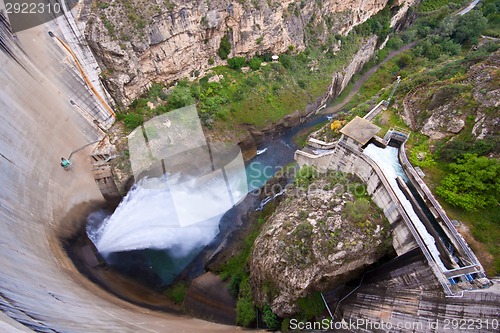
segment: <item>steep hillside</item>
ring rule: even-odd
[[[419,131],[433,140],[450,139],[456,134],[469,135],[475,139],[497,139],[500,132],[500,115],[498,111],[500,107],[500,54],[498,50],[486,59],[478,62],[465,62],[462,66],[469,69],[464,73],[458,72],[450,79],[426,82],[409,92],[404,99],[404,122],[415,131]]]
[[[225,64],[225,59],[237,56],[251,56],[264,53],[279,54],[289,50],[303,50],[315,41],[324,44],[326,49],[338,47],[337,42],[330,38],[331,34],[344,35],[388,5],[398,9],[393,19],[393,25],[402,18],[408,9],[417,0],[406,0],[336,1],[332,0],[310,1],[273,0],[233,1],[222,0],[212,1],[201,0],[191,1],[165,0],[156,2],[121,0],[117,1],[97,0],[84,9],[87,19],[86,37],[104,68],[103,77],[117,102],[122,105],[127,105],[146,90],[152,82],[170,83],[188,76],[197,77],[210,67]]]

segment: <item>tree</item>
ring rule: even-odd
[[[246,59],[243,57],[233,57],[235,58],[228,59],[228,63],[229,67],[234,68],[232,69],[238,70],[245,66],[246,64]]]
[[[263,309],[262,311],[263,315],[263,320],[267,328],[268,329],[274,331],[279,330],[281,326],[281,323],[278,317],[275,313],[273,313],[269,306],[266,304]]]
[[[481,33],[486,29],[488,24],[488,20],[484,17],[481,11],[473,10],[468,13],[463,15],[458,18],[455,30],[452,35],[453,40],[458,43],[463,44],[476,44]]]
[[[256,70],[260,69],[262,61],[262,59],[258,57],[254,57],[249,61],[249,65],[252,70]]]
[[[500,161],[482,156],[480,157],[474,154],[466,154],[462,157],[457,159],[457,163],[451,163],[449,166],[451,173],[442,180],[440,185],[436,189],[436,193],[451,204],[469,211],[476,211],[492,205],[498,205],[498,198],[500,198]]]
[[[231,50],[231,43],[229,39],[228,35],[226,35],[222,37],[218,51],[220,58],[224,60],[227,59],[229,54]]]
[[[175,109],[183,107],[194,104],[195,102],[194,98],[192,97],[190,88],[178,85],[173,90],[168,96],[167,98],[168,102],[168,105],[170,109]]]

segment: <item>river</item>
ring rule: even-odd
[[[261,203],[258,198],[259,190],[264,184],[287,165],[294,162],[294,153],[297,148],[293,138],[302,131],[327,121],[327,115],[320,115],[309,119],[304,123],[289,129],[278,135],[265,139],[265,144],[258,148],[266,151],[247,162],[245,166],[248,188],[248,197],[228,211],[215,222],[201,228],[171,228],[171,234],[164,237],[172,239],[168,248],[155,247],[144,249],[109,253],[104,255],[108,265],[127,275],[138,279],[149,285],[157,287],[164,287],[171,283],[200,253],[206,247],[214,251],[235,228],[242,227],[236,222],[248,211],[255,211]],[[124,220],[133,215],[138,205],[151,207],[133,218],[136,224],[132,232],[134,238],[140,237],[145,243],[150,241],[147,236],[152,226],[158,230],[158,225],[163,224],[170,218],[169,212],[163,212],[156,208],[158,204],[157,200],[163,200],[162,197],[169,197],[170,193],[159,191],[151,192],[151,189],[136,188],[129,193],[114,213],[110,211],[100,210],[90,214],[87,220],[87,234],[92,241],[97,244],[101,235],[101,225],[113,215],[121,216]],[[198,275],[203,273],[204,261],[208,254],[201,254],[190,269],[189,278],[194,278]],[[187,250],[183,250],[183,243],[190,243]],[[165,210],[169,210],[168,206],[164,205]],[[199,209],[198,206],[190,209]]]

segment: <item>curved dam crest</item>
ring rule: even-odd
[[[9,49],[0,51],[0,102],[2,130],[0,134],[0,263],[0,329],[4,332],[27,332],[31,330],[49,332],[90,332],[94,331],[145,332],[190,331],[207,332],[233,331],[237,328],[171,314],[155,312],[138,307],[114,297],[81,276],[62,248],[60,242],[82,228],[80,217],[90,209],[78,204],[104,201],[94,181],[90,165],[90,144],[102,137],[102,131],[89,119],[88,112],[99,113],[101,122],[106,123],[108,116],[78,74],[69,54],[56,44],[48,31],[63,37],[66,27],[64,17],[48,24],[17,33],[15,37],[7,31],[2,31],[2,37]],[[72,167],[68,172],[59,166],[60,158],[72,154]],[[78,43],[70,44],[71,47],[78,48]]]

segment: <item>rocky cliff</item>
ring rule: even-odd
[[[346,34],[355,26],[365,21],[389,4],[399,9],[390,23],[396,24],[397,18],[401,18],[410,6],[419,0],[371,0],[367,1],[359,0],[342,1],[334,0],[305,1],[277,0],[228,1],[224,0],[198,0],[186,2],[175,0],[133,2],[129,0],[98,0],[82,10],[87,20],[86,33],[87,40],[103,66],[103,77],[112,94],[120,105],[127,105],[136,97],[145,91],[152,81],[171,83],[183,77],[201,75],[208,68],[226,63],[217,54],[222,38],[227,37],[231,45],[230,56],[250,56],[254,54],[267,52],[278,54],[290,49],[301,50],[307,47],[311,38],[327,44],[327,36],[333,31],[338,34]]]
[[[327,176],[323,176],[304,188],[308,189],[307,196],[296,186],[288,188],[286,197],[264,226],[254,245],[250,260],[250,276],[254,300],[259,307],[268,304],[275,313],[283,317],[290,316],[300,311],[297,302],[298,298],[306,297],[313,292],[332,289],[356,277],[362,270],[382,257],[390,247],[390,227],[382,212],[364,196],[365,188],[353,177],[338,173]]]
[[[473,138],[482,139],[488,137],[497,136],[500,130],[500,118],[498,112],[500,105],[500,90],[498,86],[500,79],[499,71],[500,65],[500,51],[496,51],[483,61],[476,62],[471,65],[466,63],[462,66],[467,70],[463,74],[459,73],[451,79],[427,82],[408,93],[404,99],[402,116],[407,125],[415,131],[419,131],[433,140],[449,138],[466,130],[470,132]]]

